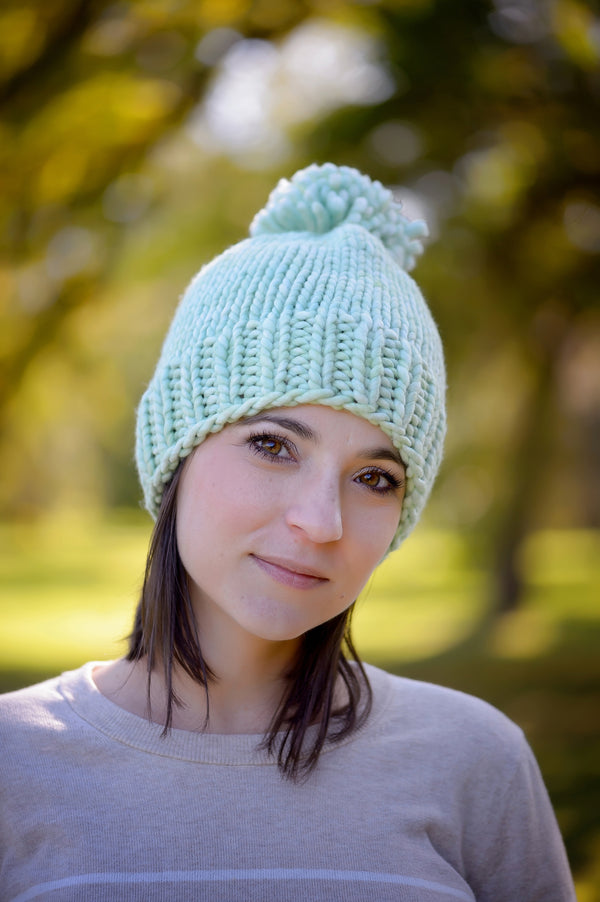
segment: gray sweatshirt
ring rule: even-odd
[[[75,902],[201,902],[322,902],[454,902],[573,902],[575,896],[564,849],[539,769],[520,730],[496,710],[478,699],[444,688],[396,677],[372,667],[366,668],[374,691],[374,707],[364,727],[340,743],[326,745],[316,770],[304,783],[283,780],[275,763],[257,745],[261,736],[219,735],[175,730],[162,739],[160,727],[121,709],[100,694],[92,680],[93,663],[39,685],[0,697],[0,902]]]

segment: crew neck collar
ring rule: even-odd
[[[163,737],[163,726],[127,711],[103,695],[94,682],[92,671],[103,662],[91,661],[77,670],[64,673],[58,680],[59,690],[74,712],[84,721],[110,739],[147,753],[175,759],[218,765],[276,766],[276,759],[260,745],[264,734],[220,734],[174,729]],[[391,689],[389,675],[370,665],[364,665],[373,690],[373,706],[368,719],[369,730],[375,729],[382,720]],[[362,727],[339,742],[327,741],[321,754],[353,741],[362,732]],[[306,740],[309,744],[318,727],[309,727]]]

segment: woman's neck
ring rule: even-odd
[[[286,690],[288,672],[296,652],[298,641],[287,643],[244,642],[232,635],[225,653],[216,656],[214,646],[206,662],[214,678],[210,680],[208,690],[208,709],[206,689],[176,664],[173,665],[173,690],[180,704],[174,705],[172,711],[172,727],[191,731],[204,730],[211,733],[261,733],[267,730]],[[122,659],[97,667],[94,672],[94,680],[100,692],[120,707],[139,716],[148,717],[147,690],[147,659],[143,658],[135,663]],[[150,711],[152,721],[161,724],[166,724],[168,699],[166,682],[162,665],[157,663],[152,672],[150,687]]]

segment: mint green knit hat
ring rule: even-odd
[[[400,523],[392,547],[396,547],[414,526],[422,510],[440,464],[445,427],[445,375],[442,347],[435,323],[416,283],[407,273],[423,249],[419,239],[428,233],[422,221],[407,221],[390,191],[353,168],[328,164],[311,166],[280,182],[250,226],[250,238],[236,244],[202,268],[185,291],[164,342],[158,365],[138,408],[136,447],[137,465],[148,510],[156,517],[165,487],[179,463],[211,432],[268,408],[315,403],[349,411],[382,428],[399,451],[406,466],[407,488]]]

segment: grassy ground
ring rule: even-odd
[[[403,549],[385,562],[360,600],[354,622],[357,645],[366,659],[396,672],[448,685],[479,695],[502,709],[525,729],[539,760],[558,815],[576,877],[579,902],[600,902],[600,538],[598,534],[545,532],[531,538],[522,561],[528,582],[526,602],[520,611],[503,619],[493,630],[472,639],[474,629],[485,611],[486,576],[473,565],[466,542],[456,535],[419,531]],[[0,525],[0,690],[9,690],[87,661],[122,654],[140,582],[149,530],[147,520],[137,513],[129,512],[105,518],[65,516],[34,526]]]

